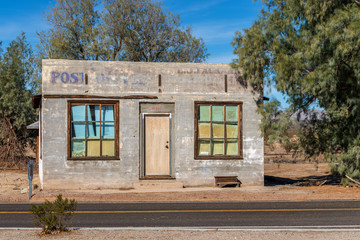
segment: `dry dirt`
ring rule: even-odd
[[[265,142],[264,143],[264,162],[267,163],[294,163],[292,164],[298,163],[296,164],[303,163],[326,163],[326,161],[324,155],[315,156],[309,157],[304,155],[300,153],[296,154],[295,155],[293,151],[288,152],[283,146],[283,145],[277,142],[271,145],[270,145]],[[297,137],[293,137],[294,140],[298,139]]]
[[[38,188],[33,190],[33,195],[30,202],[42,202],[46,199],[50,200],[54,200],[59,193],[68,198],[74,198],[79,202],[137,202],[146,201],[150,202],[159,201],[293,201],[316,200],[351,200],[360,199],[360,189],[352,187],[344,187],[339,184],[337,179],[329,175],[329,170],[326,164],[265,164],[265,187],[259,187],[243,186],[239,188],[218,188],[214,187],[194,188],[170,189],[163,190],[159,189],[126,190],[114,189],[88,190],[72,190],[64,191],[46,190],[42,191]],[[28,188],[27,173],[16,171],[0,171],[0,202],[29,202],[27,188]],[[39,180],[36,175],[33,183],[39,186]]]
[[[360,238],[360,232],[356,231],[352,232],[337,231],[329,232],[322,231],[316,232],[279,231],[249,231],[227,230],[219,230],[199,231],[187,230],[185,231],[173,230],[94,230],[80,230],[43,237],[39,237],[39,230],[23,230],[19,231],[7,230],[0,230],[0,239],[28,239],[26,240],[43,239],[55,240],[60,239],[78,240],[101,239],[142,239],[153,240],[164,239],[179,240],[183,239],[194,240],[234,239],[251,240],[272,240],[270,239],[279,240],[337,240],[341,239],[352,240],[356,240]]]

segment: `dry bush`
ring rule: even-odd
[[[4,116],[0,121],[0,169],[26,169],[26,165],[29,159],[25,154],[26,138],[20,139],[18,138],[9,119]]]

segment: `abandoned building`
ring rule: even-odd
[[[43,60],[42,83],[42,94],[33,98],[35,106],[39,108],[40,115],[39,132],[39,172],[42,188],[47,189],[68,189],[131,188],[136,185],[159,181],[179,184],[183,186],[214,186],[215,176],[236,176],[245,185],[264,185],[264,146],[259,126],[261,118],[257,111],[257,101],[263,96],[241,80],[240,72],[231,68],[228,64],[186,63],[154,63],[53,60]]]

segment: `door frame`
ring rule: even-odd
[[[172,136],[172,113],[141,113],[141,148],[140,146],[141,152],[140,175],[140,179],[174,179],[172,176],[172,168],[173,170],[172,161],[172,140],[171,142]],[[145,157],[146,146],[145,145],[145,130],[146,132],[145,123],[145,118],[148,116],[168,116],[169,118],[169,175],[157,176],[146,176]]]

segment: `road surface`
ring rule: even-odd
[[[76,213],[72,221],[72,227],[155,227],[160,228],[164,227],[169,228],[175,227],[194,228],[276,228],[328,228],[332,229],[341,228],[360,229],[360,201],[308,201],[306,202],[204,202],[162,203],[79,203]],[[0,228],[27,227],[33,227],[32,215],[29,213],[30,204],[0,204]]]

